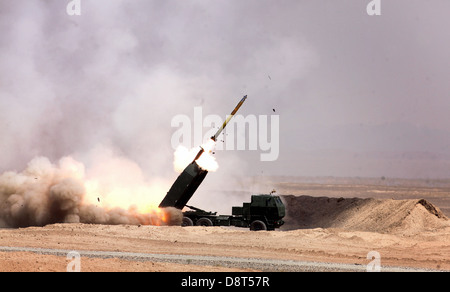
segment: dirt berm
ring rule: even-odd
[[[446,216],[435,206],[424,199],[402,200],[387,199],[361,198],[338,198],[284,195],[282,197],[287,207],[287,213],[285,219],[285,225],[281,228],[284,230],[322,228],[336,228],[348,230],[377,232],[382,233],[395,233],[399,232],[405,234],[416,233],[425,230],[436,229],[448,227],[450,222]]]

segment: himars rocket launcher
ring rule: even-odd
[[[169,207],[174,207],[179,209],[183,209],[191,198],[207,174],[207,170],[201,168],[197,163],[197,161],[205,151],[202,147],[193,160],[183,171],[178,177],[162,201],[159,206],[160,208]],[[248,95],[245,95],[240,101],[215,134],[211,138],[215,143],[218,137],[245,101]]]

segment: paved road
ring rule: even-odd
[[[197,265],[207,265],[228,267],[235,268],[247,268],[270,272],[285,271],[291,272],[302,271],[338,271],[361,272],[366,271],[366,266],[362,265],[300,261],[272,259],[244,258],[216,256],[183,255],[157,254],[105,251],[90,251],[82,250],[77,252],[83,257],[102,258],[117,258],[134,261],[170,262],[173,263]],[[31,252],[39,254],[62,256],[66,257],[71,250],[38,248],[18,247],[8,247],[0,246],[0,251],[7,252]],[[435,270],[401,267],[381,266],[381,271],[388,272],[418,272],[433,271]]]

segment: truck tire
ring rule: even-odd
[[[263,221],[257,220],[253,221],[250,225],[250,230],[253,231],[267,230],[267,226],[266,225]]]
[[[192,226],[194,225],[192,219],[191,219],[188,217],[183,217],[181,226],[185,227],[188,226]]]
[[[208,226],[213,226],[213,222],[208,218],[204,217],[197,220],[196,225],[197,226],[205,226],[210,227]]]

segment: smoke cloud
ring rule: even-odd
[[[156,196],[148,183],[139,181],[139,190],[128,181],[116,183],[109,180],[115,176],[118,168],[131,171],[130,175],[136,175],[131,162],[119,159],[109,159],[110,163],[107,167],[108,173],[96,173],[95,177],[87,178],[84,165],[70,157],[64,157],[56,164],[52,164],[48,158],[42,157],[37,157],[30,162],[24,171],[18,173],[10,171],[0,175],[0,227],[15,227],[38,226],[55,223],[85,223],[106,224],[181,225],[182,214],[180,210],[173,208],[158,209],[148,202]],[[157,199],[161,194],[156,194]],[[115,168],[111,168],[113,163]]]
[[[215,148],[216,142],[211,139],[203,144],[199,147],[192,148],[191,151],[182,145],[178,146],[174,153],[174,159],[173,166],[174,164],[174,169],[177,173],[181,173],[185,168],[189,164],[194,160],[201,149],[204,150],[203,154],[195,162],[203,169],[211,172],[215,172],[219,167],[219,165],[215,158],[212,154]]]

